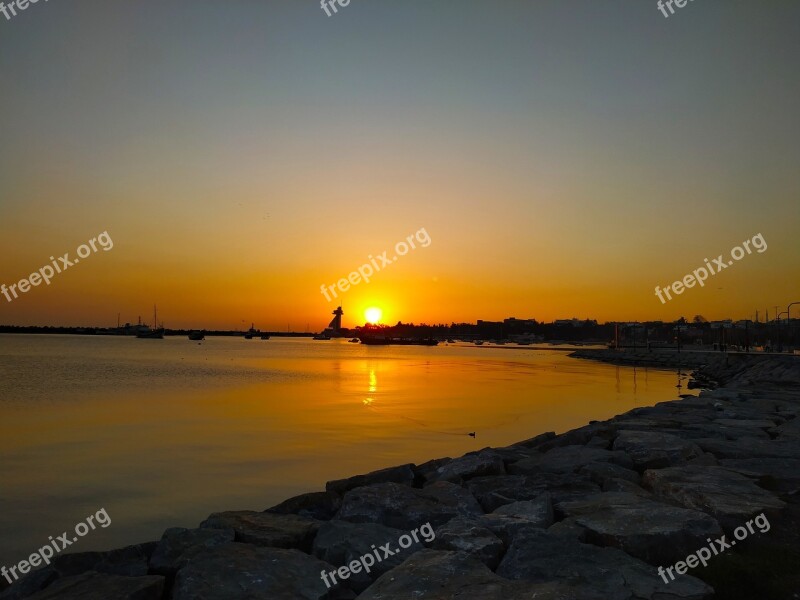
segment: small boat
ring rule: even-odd
[[[349,340],[349,343],[358,343],[361,341],[357,338],[353,338]]]
[[[484,344],[484,342],[480,340],[476,340],[474,343],[475,345],[480,346]]]
[[[270,335],[268,334],[261,334],[260,339],[263,340],[268,340],[270,339]]]
[[[330,336],[323,333],[319,333],[321,334],[314,335],[312,339],[315,340],[322,340],[326,341],[331,339],[331,337]]]
[[[203,331],[191,331],[188,335],[188,339],[192,341],[201,341],[205,339],[205,332]]]
[[[254,327],[254,323],[251,323],[251,328],[245,333],[244,338],[245,339],[249,340],[253,339],[256,335],[260,335],[260,331],[256,330]]]

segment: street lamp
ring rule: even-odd
[[[778,352],[782,354],[782,347],[780,343],[780,321],[781,315],[786,314],[788,315],[788,311],[779,313],[776,317],[776,332],[778,348]]]
[[[790,303],[787,307],[787,330],[788,336],[787,334],[787,339],[791,339],[791,329],[790,310],[791,306],[795,305],[796,304],[800,304],[800,301],[796,302],[794,302]]]

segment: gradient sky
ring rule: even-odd
[[[669,319],[701,313],[710,318],[742,318],[800,298],[800,4],[791,1],[751,2],[696,0],[665,20],[653,1],[355,0],[328,18],[315,0],[247,1],[86,0],[35,4],[9,21],[0,16],[0,278],[7,286],[106,230],[115,244],[10,303],[0,296],[0,324],[104,325],[150,317],[154,302],[168,327],[239,328],[252,322],[263,329],[320,329],[336,306],[321,295],[319,285],[332,283],[423,227],[433,240],[344,294],[345,326],[361,323],[366,306],[380,306],[386,321],[439,322],[524,318]],[[760,232],[769,250],[752,255],[663,306],[653,293]]]

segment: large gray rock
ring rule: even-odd
[[[624,451],[632,458],[636,468],[640,470],[678,465],[701,455],[702,451],[695,443],[670,434],[640,431],[621,431],[615,441],[612,448]]]
[[[538,528],[536,524],[527,519],[494,513],[483,515],[484,516],[477,517],[476,521],[482,527],[490,531],[499,538],[500,538],[504,545],[508,546],[519,532],[525,529]]]
[[[624,479],[608,479],[602,484],[602,492],[624,492],[644,497],[652,497],[652,494],[648,491],[636,484]]]
[[[476,558],[491,569],[496,568],[505,549],[503,541],[488,529],[480,525],[479,521],[473,518],[456,517],[436,530],[436,537],[430,547],[437,550],[459,551]]]
[[[571,473],[576,472],[582,467],[590,463],[599,462],[608,462],[627,468],[633,468],[632,459],[623,452],[575,445],[553,448],[545,454],[525,459],[509,464],[507,469],[510,474],[520,474],[524,475],[535,474],[539,472],[562,473]]]
[[[526,520],[530,522],[532,526],[545,529],[551,526],[554,521],[554,514],[551,496],[549,493],[545,493],[533,500],[519,501],[504,505],[496,509],[492,514],[507,516]]]
[[[418,542],[414,542],[412,537],[402,540],[407,549],[400,548],[399,541],[402,535],[410,535],[409,531],[394,529],[378,523],[354,523],[338,520],[333,520],[322,524],[314,541],[312,553],[318,558],[336,567],[348,566],[352,562],[366,555],[373,555],[364,563],[373,562],[374,565],[365,564],[360,567],[358,572],[350,576],[348,582],[350,588],[357,592],[361,592],[371,585],[379,576],[400,564],[413,553],[424,548],[423,542],[425,538],[421,533],[417,533]],[[392,553],[389,557],[383,549],[387,543],[391,545],[385,549]],[[378,555],[373,554],[377,549]],[[428,540],[432,537],[429,533]]]
[[[749,478],[721,467],[686,466],[666,469],[646,471],[643,476],[643,484],[659,496],[691,509],[703,511],[713,516],[725,527],[741,525],[743,521],[762,512],[774,514],[786,505],[771,493],[759,487]]]
[[[427,482],[444,481],[459,483],[479,476],[502,475],[506,473],[503,459],[498,453],[490,450],[484,450],[477,453],[467,455],[450,461],[425,476]]]
[[[296,548],[306,551],[310,550],[314,536],[319,527],[319,521],[296,515],[284,515],[265,512],[245,511],[232,511],[213,514],[200,525],[201,528],[218,529],[233,529],[235,533],[235,540],[239,542],[281,548]]]
[[[542,452],[548,452],[554,448],[573,445],[584,446],[595,438],[612,439],[617,434],[616,423],[612,421],[606,422],[592,422],[588,425],[568,431],[532,447]]]
[[[58,555],[53,558],[50,565],[36,570],[17,581],[0,595],[0,600],[20,600],[48,587],[55,580],[90,572],[131,577],[148,575],[148,561],[156,546],[156,541],[129,546],[105,552],[82,552]]]
[[[558,535],[545,531],[529,529],[518,534],[495,573],[509,579],[529,581],[537,584],[557,582],[571,587],[573,595],[564,597],[587,599],[600,598],[607,600],[669,599],[702,600],[712,597],[713,589],[698,579],[685,575],[667,584],[659,576],[655,568],[614,548],[602,548],[589,544],[583,544],[563,535]]]
[[[778,492],[789,492],[800,490],[800,459],[756,458],[750,459],[723,459],[719,461],[720,466],[739,473],[749,477],[757,478],[760,486],[766,489]]]
[[[545,432],[534,437],[517,443],[513,445],[525,448],[535,449],[543,445],[544,443],[549,442],[557,438],[555,432]]]
[[[614,547],[652,564],[671,564],[684,558],[699,547],[705,545],[707,538],[718,536],[723,533],[718,523],[710,516],[700,511],[681,508],[648,499],[635,494],[620,492],[608,492],[582,500],[558,504],[558,510],[585,530],[585,540],[596,545]]]
[[[419,465],[415,469],[415,475],[416,473],[415,481],[424,482],[435,476],[436,471],[441,467],[454,460],[449,457],[442,457],[444,458],[433,459]]]
[[[763,440],[747,438],[734,440],[704,439],[694,440],[704,451],[712,453],[719,459],[764,458],[777,458],[800,459],[800,444],[793,440]]]
[[[148,561],[157,546],[156,542],[143,543],[103,552],[90,552],[60,555],[53,560],[53,565],[62,577],[81,573],[89,570],[107,574],[134,577],[148,574]]]
[[[776,426],[776,421],[765,419],[731,419],[721,418],[714,420],[714,423],[724,426],[745,429],[754,429],[765,430],[770,429]]]
[[[415,479],[415,465],[410,463],[375,471],[370,473],[339,480],[329,481],[326,485],[326,490],[335,493],[339,495],[343,495],[350,490],[360,487],[382,483],[396,483],[412,486]]]
[[[232,543],[209,550],[194,559],[178,572],[173,589],[172,600],[226,600],[237,599],[258,600],[321,600],[329,598],[331,593],[321,578],[321,571],[330,572],[335,567],[299,551],[255,546],[249,544]],[[102,600],[110,600],[113,595]]]
[[[304,494],[290,498],[281,503],[270,508],[266,512],[272,512],[280,514],[294,514],[318,520],[329,520],[333,518],[338,511],[341,505],[341,497],[335,492],[325,491],[327,492],[314,492]]]
[[[60,579],[42,591],[30,596],[29,600],[130,600],[161,600],[165,583],[165,578],[158,576],[150,576],[132,577],[88,572],[83,574]]]
[[[517,444],[509,446],[490,449],[502,458],[502,460],[507,464],[542,454],[538,450]]]
[[[457,516],[479,515],[483,513],[479,504],[471,494],[460,486],[447,482],[436,482],[422,489],[418,489],[394,483],[379,484],[355,489],[348,492],[345,496],[340,510],[336,518],[345,521],[381,523],[388,526],[408,531],[429,522],[435,527],[443,524]]]
[[[234,541],[235,534],[233,529],[197,529],[171,528],[166,530],[150,559],[149,565],[152,572],[164,575],[173,575],[193,558],[212,548],[226,544]]]
[[[53,567],[48,567],[40,568],[16,581],[0,593],[0,600],[21,600],[27,598],[44,589],[58,579],[59,575]],[[2,583],[6,583],[3,579]]]
[[[600,487],[591,481],[587,475],[546,473],[541,473],[536,475],[527,476],[519,475],[512,475],[489,477],[479,477],[468,481],[465,485],[477,500],[486,512],[491,512],[503,505],[522,500],[533,500],[545,492],[550,492],[554,502],[564,501],[579,498],[600,492]]]
[[[412,599],[449,600],[529,600],[565,600],[570,596],[559,595],[560,585],[533,586],[527,583],[509,581],[497,576],[475,558],[459,552],[424,550],[415,554],[400,566],[380,578],[369,589],[359,596],[357,600],[403,600]]]
[[[578,472],[586,475],[594,482],[601,486],[608,480],[624,479],[636,484],[641,481],[641,477],[638,472],[609,462],[594,462],[583,466]]]
[[[690,425],[686,427],[677,435],[691,439],[718,438],[725,440],[739,440],[743,438],[759,438],[765,440],[769,440],[769,436],[764,429],[740,427],[726,424],[722,422],[714,422],[701,425]],[[719,421],[728,421],[726,418]]]

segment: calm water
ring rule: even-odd
[[[102,507],[110,514],[112,526],[89,533],[69,550],[105,549],[155,539],[169,526],[195,526],[212,511],[243,509],[262,510],[294,494],[322,489],[326,481],[401,463],[458,455],[483,447],[508,445],[551,429],[559,432],[642,406],[678,397],[676,373],[614,366],[572,359],[560,351],[477,347],[465,345],[435,347],[367,347],[339,340],[327,342],[292,339],[251,340],[214,337],[200,344],[181,338],[158,340],[105,337],[0,335],[0,564],[15,563]],[[465,433],[477,431],[475,440]]]

